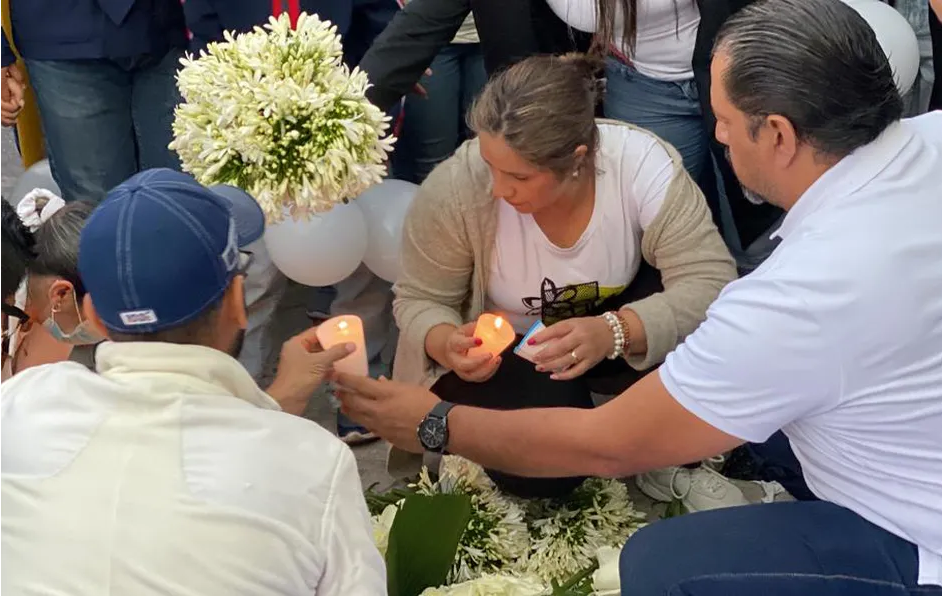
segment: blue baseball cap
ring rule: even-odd
[[[152,169],[137,174],[109,192],[87,221],[81,233],[79,249],[79,273],[100,318],[108,329],[127,334],[146,334],[174,328],[190,322],[221,299],[234,276],[239,273],[240,249],[260,238],[264,231],[264,214],[255,200],[242,190],[229,186],[204,187],[189,175],[167,169]]]

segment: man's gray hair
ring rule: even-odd
[[[889,125],[902,117],[903,105],[887,58],[870,26],[856,11],[840,0],[760,0],[732,16],[720,30],[713,52],[724,54],[728,61],[722,83],[732,104],[750,118],[754,136],[767,115],[777,114],[790,120],[800,140],[826,155],[841,158],[876,139]]]
[[[75,289],[77,297],[81,298],[85,292],[78,273],[78,254],[80,233],[95,207],[92,203],[78,201],[70,203],[63,207],[37,228],[34,234],[36,258],[29,263],[28,270],[31,275],[45,275],[58,277],[69,281]]]

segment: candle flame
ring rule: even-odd
[[[348,322],[343,320],[339,322],[337,326],[339,330],[343,331],[344,330],[349,326]]]
[[[497,317],[494,322],[494,325],[496,329],[500,329],[504,323],[504,319],[501,317]]]

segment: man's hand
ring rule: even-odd
[[[419,386],[400,383],[384,379],[376,380],[367,377],[345,374],[336,374],[334,380],[338,389],[337,396],[342,404],[341,411],[346,415],[376,434],[402,449],[418,453],[423,451],[417,436],[418,426],[431,409],[440,401],[435,395]]]
[[[25,82],[22,73],[17,66],[14,64],[3,68],[0,77],[0,92],[2,92],[2,103],[0,103],[0,108],[2,108],[2,126],[11,126],[15,124],[17,117],[25,105]]]
[[[311,328],[285,342],[281,351],[276,378],[268,390],[269,395],[277,401],[285,412],[302,415],[312,394],[331,370],[334,363],[348,356],[355,351],[355,344],[341,344],[323,352],[316,336],[316,328]]]
[[[428,96],[427,91],[424,86],[420,83],[416,83],[413,88],[412,93],[419,96],[426,100]],[[432,69],[426,69],[425,76],[432,76]]]

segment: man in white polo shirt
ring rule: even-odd
[[[332,362],[351,353],[348,345],[319,353],[312,331],[286,343],[277,378],[266,394],[236,360],[246,325],[243,276],[251,256],[239,250],[262,235],[265,218],[251,197],[233,187],[206,189],[185,173],[148,169],[112,190],[87,221],[79,245],[79,271],[87,291],[86,316],[112,340],[96,348],[96,373],[76,363],[53,364],[24,371],[2,385],[2,594],[123,595],[291,595],[372,596],[386,593],[384,564],[376,548],[354,458],[348,446],[314,423],[281,410],[299,411]]]
[[[782,429],[800,463],[810,494],[820,500],[750,506],[697,513],[651,524],[626,543],[621,562],[622,594],[644,596],[940,594],[942,587],[942,112],[901,122],[902,106],[888,61],[869,26],[841,0],[761,0],[732,16],[717,41],[712,67],[712,102],[717,118],[716,137],[729,147],[732,163],[746,188],[789,211],[779,231],[782,243],[757,271],[729,285],[709,310],[706,321],[653,373],[611,402],[595,410],[545,409],[498,412],[446,404],[422,388],[339,376],[345,412],[404,449],[446,450],[510,473],[535,476],[594,475],[618,477],[703,459],[747,442],[762,443]]]

